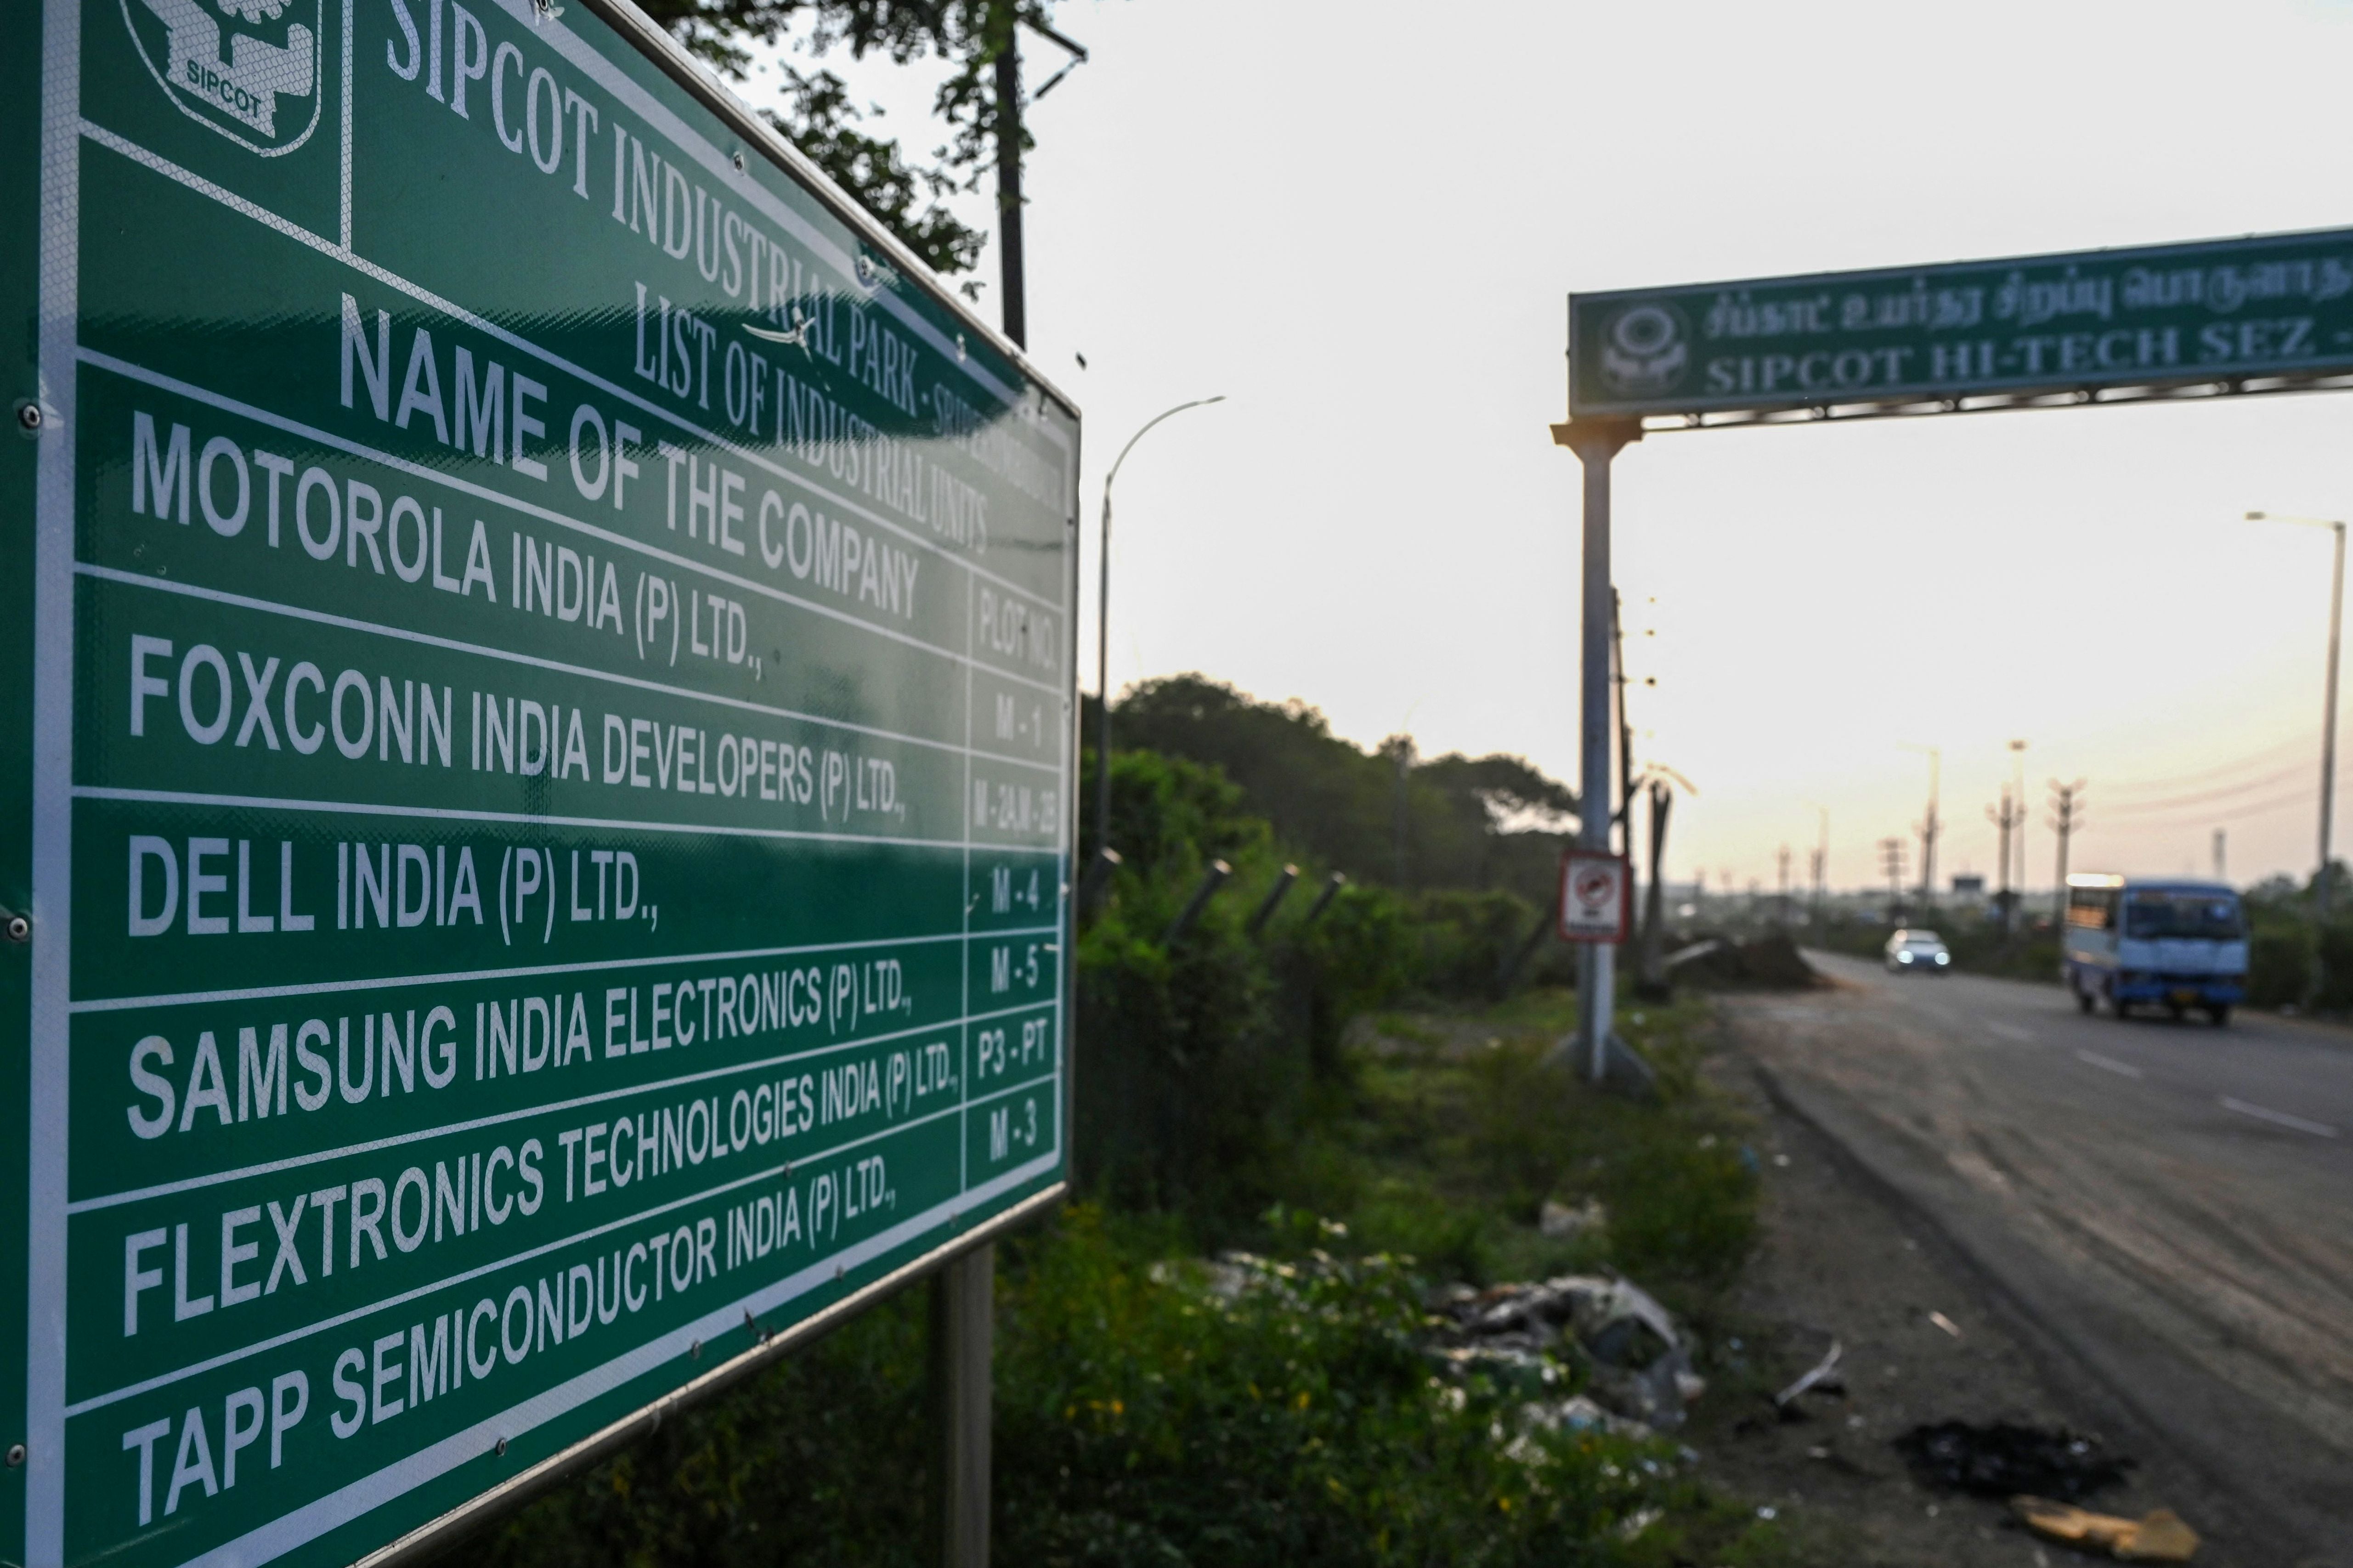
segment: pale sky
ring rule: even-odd
[[[2353,136],[2343,121],[2353,5],[1982,4],[1961,12],[1862,4],[1649,5],[1061,0],[1054,17],[1094,56],[1035,109],[1028,184],[1031,353],[1085,414],[1083,679],[1093,687],[1095,531],[1102,470],[1137,426],[1174,402],[1226,394],[1152,433],[1120,475],[1113,557],[1112,684],[1197,668],[1265,698],[1303,697],[1361,744],[1408,728],[1424,752],[1513,751],[1574,783],[1577,466],[1545,428],[1562,416],[1567,292],[2353,225]],[[2192,405],[2049,411],[1651,437],[1617,465],[1617,574],[1633,640],[1638,756],[1672,764],[1701,791],[1676,808],[1669,874],[1773,883],[1775,849],[1788,843],[1800,873],[1826,805],[1834,887],[1876,880],[1878,839],[1911,831],[1924,806],[1928,762],[1904,742],[1941,747],[1946,824],[1939,872],[1995,868],[1991,805],[2027,740],[2030,883],[2051,881],[2046,780],[2089,780],[2075,868],[2202,874],[2221,827],[2234,881],[2313,865],[2330,545],[2325,531],[2241,521],[2244,511],[2353,515],[2353,396],[2321,394]],[[934,145],[923,72],[834,62],[917,148]],[[1033,39],[1031,80],[1060,64]]]

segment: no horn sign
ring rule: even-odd
[[[1571,849],[1563,853],[1561,872],[1560,933],[1564,941],[1620,944],[1628,939],[1630,916],[1631,873],[1626,858],[1602,851]]]

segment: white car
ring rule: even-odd
[[[1936,931],[1916,928],[1905,928],[1897,931],[1890,937],[1883,949],[1883,963],[1889,973],[1943,973],[1950,967],[1951,960],[1947,950]]]

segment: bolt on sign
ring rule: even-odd
[[[2190,244],[1570,296],[1571,419],[1660,418],[1692,426],[1787,417],[1837,417],[2341,386],[2353,377],[2353,229]]]
[[[0,903],[31,928],[0,948],[2,1173],[0,1445],[24,1445],[0,1485],[0,1558],[40,1564],[351,1563],[478,1511],[1055,1198],[1066,1173],[1064,938],[1070,847],[1077,413],[843,198],[619,0],[52,0],[0,65],[0,112],[26,159],[5,184],[16,427],[0,468],[1,619],[30,679],[0,699]]]

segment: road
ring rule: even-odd
[[[1889,976],[1874,963],[1809,952],[1839,989],[1741,998],[1731,1012],[1738,1034],[1788,1100],[1938,1227],[2034,1330],[2048,1354],[2090,1380],[2209,1483],[2216,1543],[2240,1563],[2353,1564],[2353,1034],[2245,1014],[2229,1025],[2081,1015],[2061,988],[1967,976]]]

